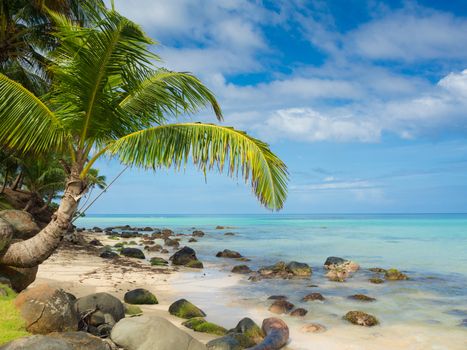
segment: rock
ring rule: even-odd
[[[11,209],[9,210],[4,210],[0,211],[0,218],[9,223],[13,229],[13,238],[18,239],[27,239],[32,237],[40,231],[39,227],[34,220],[31,214],[25,211],[19,210],[15,210]]]
[[[239,342],[235,337],[231,335],[227,335],[210,341],[206,344],[207,349],[210,350],[241,350],[245,348],[241,346]]]
[[[312,270],[310,266],[307,264],[293,261],[289,263],[288,263],[286,269],[295,276],[306,277],[311,275],[312,274]]]
[[[90,241],[89,244],[95,246],[103,246],[103,245],[98,239],[94,239]]]
[[[210,322],[208,322],[202,317],[194,317],[196,318],[191,318],[188,320],[182,323],[182,325],[197,332],[208,333],[208,334],[219,335],[221,336],[226,334],[227,330],[224,328],[220,326]]]
[[[124,296],[124,301],[129,304],[147,304],[149,305],[154,304],[158,304],[158,300],[157,300],[156,296],[146,289],[140,288],[127,292]]]
[[[159,252],[163,249],[161,245],[157,244],[154,245],[150,247],[145,247],[146,250],[150,252]]]
[[[233,334],[241,334],[245,336],[241,339],[237,337],[241,344],[242,345],[247,347],[252,346],[261,342],[264,338],[264,334],[260,327],[250,318],[246,317],[239,321],[236,327],[228,331],[228,333]]]
[[[116,322],[125,317],[124,307],[121,301],[115,297],[107,293],[96,293],[77,299],[75,303],[75,308],[77,312],[81,315],[85,314],[90,311],[101,311],[105,315],[107,314],[111,316],[114,321]]]
[[[308,312],[306,309],[302,308],[298,308],[294,310],[290,313],[290,316],[297,317],[301,317],[305,316]]]
[[[236,234],[232,232],[227,232],[223,234],[225,235],[223,236],[233,236]]]
[[[136,248],[123,248],[121,251],[121,255],[128,257],[140,259],[145,259],[145,255],[144,254],[140,249]]]
[[[385,279],[391,281],[403,280],[407,280],[408,278],[409,277],[405,274],[396,269],[392,268],[393,269],[388,269],[385,273]]]
[[[162,249],[160,252],[164,254],[168,254],[170,252],[166,249]]]
[[[266,336],[263,341],[259,344],[255,346],[248,349],[249,350],[272,350],[279,349],[286,345],[289,339],[289,330],[287,324],[283,321],[277,318],[269,318],[264,320],[263,319],[262,329]]]
[[[316,300],[320,301],[324,301],[326,299],[321,295],[323,294],[316,292],[314,292],[309,294],[304,297],[303,297],[302,301],[316,301]]]
[[[20,268],[8,266],[0,264],[0,278],[5,278],[9,280],[12,287],[16,292],[20,292],[28,287],[32,283],[35,281],[36,275],[38,270],[38,266],[31,268]]]
[[[386,269],[381,268],[377,267],[373,268],[369,268],[369,271],[377,273],[386,273]]]
[[[353,294],[355,295],[351,295],[347,298],[354,300],[366,302],[371,302],[376,301],[376,299],[372,297],[367,296],[363,294]]]
[[[191,238],[187,241],[190,243],[193,243],[198,242],[195,238]]]
[[[218,230],[225,229],[225,227],[223,226],[219,226],[219,225],[214,228]]]
[[[171,260],[173,265],[180,265],[185,266],[191,263],[191,267],[193,267],[194,262],[198,261],[195,251],[191,248],[186,246],[180,250],[170,257],[169,260]]]
[[[345,281],[350,275],[348,271],[347,270],[337,267],[328,271],[325,276],[331,281],[336,282],[345,282]]]
[[[155,230],[151,227],[145,227],[141,230],[143,231],[148,232],[154,231]]]
[[[384,283],[384,280],[380,278],[374,277],[372,278],[371,279],[370,277],[369,282],[375,284],[380,284]]]
[[[269,307],[269,311],[278,314],[285,314],[287,313],[294,308],[294,305],[286,300],[277,300],[272,303],[273,304]]]
[[[246,265],[236,265],[238,266],[234,266],[231,271],[233,273],[244,274],[248,274],[252,272],[250,268]]]
[[[56,331],[62,332],[67,331],[74,331],[78,329],[78,316],[67,294],[61,289],[53,288],[46,284],[43,284],[22,292],[18,295],[15,301],[15,305],[20,311],[22,317],[25,321],[25,326],[27,331],[34,334],[46,334]]]
[[[347,261],[348,260],[338,257],[328,257],[325,262],[324,265],[325,267],[330,268],[330,266],[336,265],[340,265]]]
[[[143,313],[143,312],[140,307],[136,306],[138,305],[124,304],[124,306],[125,314],[130,315],[138,315]]]
[[[103,231],[102,228],[98,227],[93,227],[92,231],[93,230],[95,232],[102,232]]]
[[[118,254],[110,250],[105,250],[101,252],[99,256],[102,258],[107,259],[111,259],[118,258],[119,256]]]
[[[205,317],[206,315],[203,311],[185,299],[180,299],[170,305],[169,309],[169,313],[178,317],[188,319],[198,317]]]
[[[202,231],[200,230],[195,230],[194,232],[193,230],[192,236],[195,237],[202,237],[206,234]]]
[[[364,312],[360,311],[349,311],[343,318],[353,324],[363,326],[371,327],[379,324],[379,321],[373,316]]]
[[[88,333],[84,332],[63,332],[61,333],[55,332],[48,335],[51,337],[62,340],[71,345],[73,350],[110,350],[110,346],[105,342],[99,338]]]
[[[0,251],[1,251],[10,244],[11,241],[13,237],[13,233],[14,231],[12,226],[6,221],[0,218]]]
[[[303,326],[302,325],[301,331],[305,333],[321,333],[326,331],[327,330],[326,327],[318,323],[310,323]]]
[[[174,239],[167,238],[164,240],[164,244],[167,246],[175,247],[179,247],[180,246],[180,242],[179,241]]]
[[[268,300],[287,300],[288,298],[287,296],[283,295],[273,295],[268,297]]]
[[[242,255],[238,252],[227,249],[225,249],[222,251],[217,253],[216,256],[216,257],[229,258],[242,258]]]
[[[204,267],[202,262],[198,260],[193,260],[189,262],[184,266],[191,268],[202,268]]]
[[[150,264],[153,266],[166,266],[168,265],[168,261],[160,257],[152,257],[150,260]]]
[[[343,282],[353,273],[357,271],[361,267],[357,263],[352,261],[337,257],[328,257],[324,263],[324,267],[330,271],[326,275],[330,281]]]
[[[184,332],[164,318],[153,316],[140,316],[120,320],[113,328],[111,334],[112,341],[119,346],[129,350],[207,350],[204,345]]]
[[[162,229],[160,232],[160,233],[162,236],[162,238],[166,238],[174,235],[174,231],[173,231],[169,229]]]
[[[49,336],[41,335],[33,335],[26,337],[20,338],[10,342],[0,347],[1,350],[74,350],[71,344],[68,343],[64,340]]]

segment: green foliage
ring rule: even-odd
[[[29,334],[25,329],[24,321],[21,317],[18,311],[14,305],[14,298],[16,297],[16,293],[8,287],[0,283],[0,289],[6,292],[7,296],[2,296],[3,293],[0,294],[0,316],[1,314],[0,323],[0,345],[21,337],[29,335]]]

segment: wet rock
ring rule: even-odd
[[[252,272],[250,268],[246,265],[236,265],[238,266],[234,266],[231,271],[233,273],[244,274],[248,274]]]
[[[219,230],[226,229],[224,228],[226,227],[222,226],[219,225],[215,227],[215,229]]]
[[[94,239],[90,241],[89,244],[95,246],[103,246],[103,245],[98,239]]]
[[[203,311],[185,299],[180,299],[170,305],[169,309],[169,313],[178,317],[188,319],[198,317],[205,317],[206,315]]]
[[[371,302],[376,301],[376,299],[372,297],[367,296],[363,294],[353,294],[355,295],[351,295],[347,298],[354,300],[366,302]]]
[[[278,314],[285,314],[289,312],[294,308],[294,304],[291,303],[286,300],[277,300],[272,303],[273,304],[269,307],[269,311]]]
[[[405,274],[396,269],[392,268],[393,269],[388,269],[385,274],[385,279],[390,281],[407,280],[408,278],[409,277]]]
[[[206,350],[205,345],[184,332],[167,320],[163,318],[154,316],[141,316],[139,317],[125,318],[118,322],[112,330],[111,337],[112,341],[119,346],[127,350],[152,350],[156,349],[161,350]]]
[[[93,227],[92,229],[93,231],[98,233],[103,232],[102,228],[98,227]]]
[[[376,284],[380,284],[384,283],[384,280],[380,278],[376,277],[372,277],[374,278],[370,278],[369,281],[371,283]]]
[[[266,335],[263,341],[259,344],[249,349],[250,350],[267,350],[280,349],[288,343],[289,337],[289,330],[287,324],[283,321],[277,318],[270,318],[263,320],[262,329]]]
[[[166,249],[162,249],[160,252],[164,254],[168,254],[170,252]]]
[[[197,317],[195,318],[191,318],[186,321],[182,323],[182,325],[197,332],[199,332],[222,336],[226,334],[227,330],[224,328],[220,326],[210,322],[208,322],[202,317]]]
[[[325,269],[330,270],[326,275],[329,280],[339,282],[344,282],[347,278],[351,276],[351,274],[357,271],[361,267],[357,263],[352,261],[337,257],[328,257],[324,264]]]
[[[150,232],[154,230],[152,227],[145,227],[140,231],[149,232]]]
[[[223,236],[233,236],[236,234],[232,232],[227,232],[223,234],[225,235]]]
[[[173,247],[177,247],[176,248],[180,246],[180,242],[178,240],[174,239],[167,238],[164,240],[164,244],[167,246]]]
[[[167,238],[174,235],[174,231],[173,231],[169,229],[163,229],[159,232],[161,233],[163,238]]]
[[[305,278],[310,276],[312,272],[311,268],[307,264],[295,262],[291,262],[288,264],[282,261],[281,261],[273,265],[260,268],[258,272],[260,278],[281,278],[285,279],[294,278]]]
[[[268,297],[268,300],[287,300],[288,298],[287,296],[283,295],[273,295]]]
[[[147,304],[149,305],[154,304],[158,304],[158,300],[157,300],[156,296],[146,289],[140,288],[127,292],[124,296],[124,301],[129,304]]]
[[[294,261],[288,263],[286,269],[295,276],[304,277],[310,276],[312,274],[312,270],[310,266],[307,264]]]
[[[192,248],[185,246],[185,247],[178,251],[168,259],[171,260],[173,265],[180,265],[195,268],[203,268],[202,263],[198,260],[195,252]]]
[[[77,312],[81,315],[87,314],[91,311],[92,312],[99,311],[103,313],[106,319],[105,315],[110,315],[107,320],[111,317],[114,322],[117,322],[125,316],[124,308],[123,304],[120,300],[113,296],[107,293],[95,293],[84,297],[77,299],[74,305]]]
[[[40,231],[39,227],[34,220],[31,214],[25,211],[19,210],[9,209],[11,210],[4,210],[0,211],[0,218],[9,223],[13,230],[13,239],[27,239],[32,237]]]
[[[290,316],[297,317],[301,317],[305,316],[308,312],[306,309],[302,308],[298,308],[294,310],[290,313]]]
[[[202,231],[200,230],[195,230],[194,232],[193,230],[192,236],[195,237],[202,237],[206,234]]]
[[[27,331],[34,334],[47,334],[51,332],[57,331],[61,332],[66,331],[74,331],[78,329],[78,315],[75,310],[72,303],[66,293],[61,289],[54,288],[46,284],[43,284],[24,291],[19,294],[15,301],[15,305],[20,311],[22,317],[25,321],[25,326]]]
[[[224,250],[217,253],[216,256],[216,257],[227,258],[242,258],[242,255],[238,252],[232,250],[226,249],[224,249]]]
[[[193,243],[198,242],[195,238],[191,238],[187,241],[190,243]]]
[[[239,321],[235,328],[228,331],[228,335],[235,339],[239,343],[242,348],[249,348],[258,344],[262,342],[264,338],[264,334],[262,330],[252,319],[248,318],[244,318]]]
[[[361,326],[371,327],[379,324],[379,321],[374,316],[361,311],[349,311],[343,318],[353,324]]]
[[[369,268],[369,271],[377,273],[386,273],[387,270],[382,268],[376,267],[372,268]]]
[[[302,325],[301,331],[305,333],[321,333],[326,331],[326,327],[318,323],[309,323],[303,326]]]
[[[314,301],[318,300],[319,301],[323,301],[325,300],[324,296],[320,293],[316,292],[308,294],[304,297],[303,297],[302,301]]]
[[[128,257],[140,259],[145,259],[145,255],[144,254],[140,249],[136,248],[123,248],[121,251],[121,255]]]
[[[111,259],[118,258],[119,256],[118,254],[110,250],[105,250],[100,253],[100,257],[106,259]]]
[[[166,266],[168,265],[168,261],[160,257],[152,257],[150,260],[150,264],[153,266]]]

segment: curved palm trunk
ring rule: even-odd
[[[71,173],[68,177],[66,187],[58,209],[54,214],[50,223],[36,235],[29,239],[11,244],[0,258],[0,264],[18,267],[33,267],[38,265],[48,258],[54,251],[57,247],[62,237],[62,235],[67,229],[76,211],[79,200],[82,196],[86,188],[85,183],[79,176],[82,167],[78,166],[73,166]]]

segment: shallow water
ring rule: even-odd
[[[320,322],[330,330],[316,337],[341,337],[344,343],[349,340],[344,336],[348,330],[370,343],[381,342],[385,339],[373,338],[370,333],[345,324],[341,318],[347,311],[357,309],[374,314],[381,322],[378,332],[390,329],[393,335],[401,338],[413,336],[412,346],[399,345],[399,348],[416,349],[428,348],[426,344],[430,343],[430,349],[467,349],[467,328],[459,326],[467,316],[467,215],[461,214],[426,215],[263,215],[205,216],[169,215],[89,216],[78,220],[77,225],[86,227],[119,225],[167,227],[181,233],[190,233],[195,226],[208,234],[197,243],[190,244],[209,267],[203,272],[187,273],[179,282],[179,291],[196,302],[205,304],[213,321],[228,323],[248,313],[252,316],[267,316],[268,296],[274,294],[286,294],[297,307],[305,307],[311,311],[301,320],[287,319],[297,330],[303,322]],[[216,252],[226,248],[236,250],[252,260],[248,264],[253,269],[282,260],[306,262],[314,268],[311,280],[266,280],[254,283],[245,278],[229,277],[229,271],[235,262],[214,257]],[[345,283],[330,282],[325,278],[322,266],[327,256],[338,256],[351,259],[359,263],[363,269]],[[368,271],[369,267],[398,268],[409,275],[409,281],[387,282],[381,285],[370,284],[367,279],[374,275]],[[349,300],[347,296],[358,293],[368,294],[378,300],[373,303],[362,303]],[[327,299],[323,302],[301,302],[301,298],[311,292],[321,292]],[[354,349],[366,349],[365,343],[351,337],[359,346]],[[197,281],[198,287],[185,288],[188,281]],[[296,349],[313,349],[302,341]],[[233,227],[222,230],[214,229],[218,225]],[[224,232],[234,232],[236,236],[224,236]],[[319,285],[312,288],[310,284]]]

